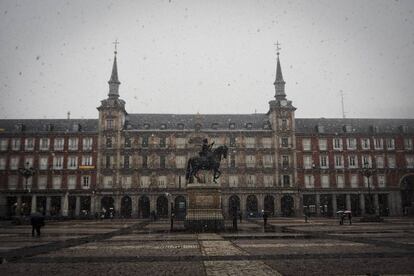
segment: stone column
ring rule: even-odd
[[[91,198],[91,216],[93,216],[94,218],[95,214],[95,213],[99,213],[99,210],[97,209],[96,202],[96,194],[92,193]]]
[[[75,212],[75,217],[79,217],[80,213],[80,196],[76,196]]]
[[[156,204],[157,196],[155,195],[151,195],[150,197],[149,195],[150,201],[150,213],[154,211],[156,214]]]
[[[229,202],[228,204],[229,200],[229,195],[222,194],[221,198],[222,204],[222,213],[223,213],[225,218],[229,217],[229,212],[228,208]]]
[[[5,195],[0,195],[0,217],[6,217],[9,210],[10,210],[10,206],[7,205],[7,199]]]
[[[316,204],[315,202],[316,206],[316,215],[319,216],[321,215],[320,204],[320,194],[318,193],[316,193]]]
[[[360,194],[360,201],[361,215],[364,216],[365,216],[365,196],[362,192],[362,194]]]
[[[68,198],[68,196],[69,198],[68,193],[65,193],[64,197],[63,195],[63,200],[61,202],[61,212],[62,216],[67,217],[68,215],[68,205],[69,205]]]
[[[300,193],[296,193],[292,195],[292,196],[294,200],[294,213],[295,215],[300,217],[303,216],[303,195]]]
[[[132,195],[131,198],[132,210],[131,217],[134,218],[138,218],[138,196],[134,195]]]
[[[31,213],[33,213],[37,211],[37,206],[36,195],[32,195],[31,208]]]
[[[373,193],[374,201],[374,205],[375,215],[379,215],[379,198],[377,193],[375,193],[374,195]]]
[[[263,194],[260,194],[257,196],[258,200],[258,210],[260,213],[263,209],[264,211],[264,196]]]
[[[346,194],[346,209],[350,211],[351,211],[351,198],[350,194]]]
[[[247,217],[246,202],[246,200],[247,196],[243,194],[240,194],[240,205],[241,211],[244,217]]]
[[[281,194],[276,194],[275,197],[275,211],[276,216],[281,216]]]
[[[17,196],[17,201],[16,212],[16,216],[21,216],[22,199],[21,196]]]
[[[332,194],[332,204],[333,216],[336,216],[337,210],[337,199],[336,194]]]
[[[402,192],[395,192],[394,195],[395,193],[394,200],[395,198],[396,210],[396,215],[399,216],[403,215],[402,210],[401,193]]]
[[[121,209],[121,196],[117,195],[115,196],[114,205],[115,213],[115,217],[120,217],[121,213],[120,215]]]
[[[51,202],[51,198],[52,197],[48,196],[46,198],[46,216],[50,216],[50,210]]]

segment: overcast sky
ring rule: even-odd
[[[16,1],[0,0],[0,118],[65,118],[68,110],[73,118],[97,118],[98,114],[96,108],[107,95],[114,50],[113,40],[118,39],[118,70],[121,83],[120,94],[129,113],[264,113],[268,111],[268,102],[273,99],[276,62],[275,41],[281,42],[280,56],[287,96],[297,108],[296,117],[305,118],[319,117],[334,118],[342,117],[340,92],[344,93],[346,118],[414,118],[414,1],[331,1],[221,1],[180,1],[88,1]]]

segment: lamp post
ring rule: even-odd
[[[27,190],[29,194],[30,192],[30,188],[28,188],[28,179],[34,175],[35,173],[35,169],[33,167],[29,167],[30,163],[28,162],[26,162],[25,166],[23,168],[19,168],[18,170],[19,174],[25,178],[25,190]]]
[[[379,222],[380,221],[384,221],[377,215],[375,215],[375,213],[372,202],[371,188],[370,183],[370,177],[376,174],[376,170],[370,167],[368,163],[369,162],[364,162],[363,170],[362,168],[360,172],[363,176],[367,178],[368,194],[368,209],[369,213],[368,216],[364,216],[361,220],[362,221],[372,222],[375,221]]]
[[[169,204],[170,204],[170,210],[169,214],[170,218],[170,231],[173,231],[174,216],[174,212],[173,208],[172,195],[170,193],[166,192],[165,195],[167,196]]]

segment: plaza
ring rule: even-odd
[[[338,219],[316,218],[311,217],[307,223],[301,218],[270,218],[265,228],[261,219],[238,221],[238,231],[232,231],[231,221],[226,221],[226,231],[215,233],[193,233],[185,230],[182,221],[174,221],[174,229],[170,232],[170,220],[153,221],[128,219],[74,220],[47,222],[40,237],[32,237],[30,225],[13,225],[8,222],[2,222],[0,230],[0,255],[2,260],[1,275],[205,275],[414,275],[414,218],[387,218],[384,223],[362,223],[356,219],[350,224],[346,219],[344,225],[339,225]]]

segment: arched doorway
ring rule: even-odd
[[[246,200],[246,208],[247,216],[250,217],[257,217],[258,215],[258,204],[257,197],[254,195],[249,195]]]
[[[266,212],[268,216],[274,216],[275,205],[274,202],[274,197],[270,195],[266,195],[264,199],[264,211]]]
[[[178,196],[175,198],[174,207],[175,219],[180,220],[186,219],[185,218],[186,214],[186,200],[184,196]]]
[[[150,201],[148,197],[144,195],[140,197],[138,204],[138,213],[140,218],[149,218],[150,216]]]
[[[414,216],[414,176],[412,173],[411,175],[407,175],[403,177],[400,183],[401,193],[401,199],[403,214],[406,215]]]
[[[115,210],[114,207],[114,200],[112,197],[108,196],[104,196],[101,200],[101,208],[102,215],[106,218],[108,218],[114,215]]]
[[[131,217],[132,209],[132,202],[130,197],[126,195],[121,200],[121,217],[125,218],[129,218]]]
[[[240,200],[238,196],[237,195],[234,195],[230,196],[228,203],[229,204],[228,213],[231,218],[234,214],[235,211],[237,216],[237,212],[239,212],[240,210]]]
[[[165,197],[167,196],[162,195],[157,198],[157,216],[161,218],[167,218],[168,216],[168,199]]]
[[[319,205],[321,216],[331,216],[335,215],[333,213],[332,199],[332,195],[330,194],[321,194],[320,197],[320,207]]]
[[[284,195],[281,199],[281,208],[282,216],[289,217],[287,216],[292,216],[294,213],[294,200],[292,196],[288,195]]]

